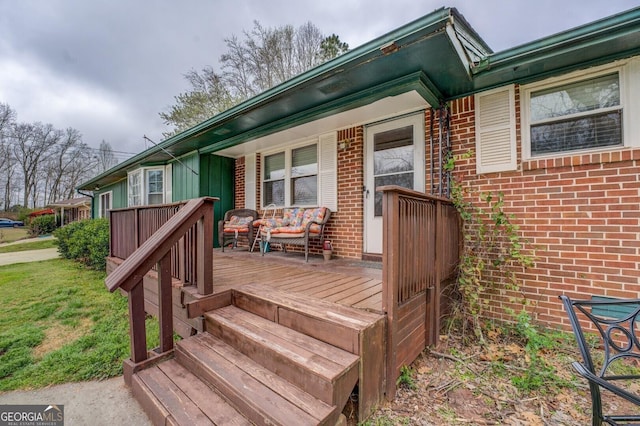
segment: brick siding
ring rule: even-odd
[[[569,155],[554,159],[521,161],[519,88],[516,88],[516,106],[518,171],[476,175],[475,156],[456,162],[456,178],[467,186],[473,186],[477,195],[467,200],[482,205],[478,194],[489,192],[503,192],[505,213],[515,215],[515,223],[519,225],[521,237],[528,242],[526,249],[535,256],[535,267],[516,271],[524,297],[535,303],[529,308],[534,318],[549,325],[567,328],[568,320],[557,295],[564,294],[576,298],[588,298],[592,295],[632,298],[638,298],[638,280],[640,276],[640,179],[640,150],[627,148],[597,153]],[[456,157],[468,151],[475,151],[475,117],[472,97],[452,102],[452,141]],[[509,306],[519,311],[521,306],[511,304],[507,294],[491,294],[491,315],[504,319],[505,307]]]

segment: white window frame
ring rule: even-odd
[[[108,217],[108,213],[107,215],[103,215],[103,210],[105,211],[105,213],[112,209],[113,203],[113,191],[107,191],[99,194],[98,211],[98,217],[102,218],[103,217]],[[103,209],[103,198],[104,195],[109,195],[109,205],[106,209]]]
[[[318,165],[315,176],[317,180],[316,187],[317,187],[316,202],[310,205],[297,205],[294,207],[313,207],[317,206],[321,197],[320,192],[322,191],[319,180],[320,172],[320,144],[318,138],[310,139],[309,139],[291,146],[283,147],[266,152],[261,153],[261,165],[260,182],[261,206],[265,207],[265,193],[264,189],[266,164],[266,157],[284,152],[285,158],[285,165],[284,188],[285,196],[283,205],[278,205],[278,207],[284,207],[291,206],[293,196],[291,193],[292,176],[291,171],[292,151],[299,148],[316,144],[316,161]]]
[[[128,172],[127,181],[127,198],[129,207],[133,207],[143,205],[145,199],[143,194],[144,186],[144,176],[143,169],[141,168]],[[139,194],[137,194],[138,199],[139,197],[139,202],[137,203],[134,201],[132,193],[131,176],[137,174],[140,176],[139,185]]]
[[[160,203],[153,203],[156,204],[161,204],[165,203],[166,185],[166,174],[165,167],[163,166],[161,167],[152,167],[144,168],[144,201],[145,205],[153,205],[149,201],[149,197],[152,195],[157,195],[161,193],[151,193],[149,189],[150,180],[149,179],[149,172],[162,172],[162,199]]]
[[[630,140],[625,129],[630,118],[627,109],[628,104],[627,97],[627,83],[625,69],[622,63],[618,62],[595,68],[591,70],[574,72],[560,77],[555,77],[521,87],[521,131],[523,160],[532,160],[574,156],[586,153],[615,151],[630,146]],[[599,112],[610,110],[620,110],[622,114],[621,132],[622,136],[622,145],[589,148],[577,150],[555,152],[543,155],[532,156],[531,152],[530,109],[531,96],[532,92],[564,86],[572,83],[594,79],[601,76],[618,73],[620,96],[620,107],[608,109],[601,109],[587,113],[581,113],[580,115],[590,116]]]
[[[150,194],[148,190],[148,172],[153,171],[161,171],[163,175],[163,192],[162,203],[168,203],[172,201],[172,165],[160,166],[142,167],[128,172],[127,181],[127,192],[128,206],[131,207],[146,205],[150,205],[148,200]],[[140,175],[140,204],[133,204],[132,199],[130,181],[130,176],[139,173]]]

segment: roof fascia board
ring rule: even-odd
[[[200,135],[239,116],[267,103],[274,98],[319,77],[341,72],[344,67],[358,65],[360,60],[366,60],[367,56],[381,54],[380,49],[391,42],[403,39],[411,35],[432,27],[443,27],[450,19],[451,14],[456,13],[454,9],[444,7],[373,40],[291,79],[229,109],[195,126],[165,140],[77,187],[77,189],[88,189],[98,182],[112,174],[140,165],[146,157],[156,154],[180,142]]]
[[[501,68],[511,68],[525,63],[543,60],[551,56],[563,55],[578,47],[587,47],[594,44],[617,38],[625,34],[637,32],[640,24],[640,7],[566,31],[490,55],[476,67],[473,69],[474,75]]]
[[[242,114],[264,103],[268,103],[273,98],[283,94],[292,89],[318,77],[327,75],[333,72],[342,72],[342,67],[357,65],[359,60],[375,54],[382,54],[379,49],[390,43],[407,37],[420,31],[438,24],[444,27],[450,18],[451,8],[441,8],[428,15],[414,21],[367,43],[332,60],[320,65],[241,103],[199,124],[158,144],[165,148],[177,141],[198,135],[212,127]]]
[[[212,153],[221,150],[261,137],[337,113],[362,106],[383,98],[396,95],[414,90],[420,94],[429,105],[439,105],[443,97],[426,75],[421,71],[363,90],[359,92],[313,108],[303,111],[264,125],[201,149],[200,154]]]

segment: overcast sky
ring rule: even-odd
[[[224,38],[252,29],[254,19],[267,28],[291,23],[296,27],[310,20],[326,35],[336,33],[353,48],[399,27],[444,5],[455,7],[495,52],[499,51],[596,20],[640,5],[640,0],[453,0],[445,3],[441,0],[324,0],[318,1],[286,0],[0,0],[0,102],[7,103],[17,112],[19,121],[51,123],[58,128],[77,128],[90,146],[97,147],[102,139],[111,143],[113,150],[138,153],[145,148],[144,135],[159,143],[166,128],[157,114],[172,105],[174,96],[188,88],[182,75],[189,70],[211,65],[217,68],[217,59],[225,51]]]

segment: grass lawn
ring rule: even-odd
[[[29,235],[28,229],[25,226],[20,228],[0,228],[0,243],[14,242],[15,241],[27,238]]]
[[[6,246],[0,246],[0,253],[18,252],[20,251],[35,250],[51,248],[57,247],[56,240],[54,239],[46,239],[42,240],[34,241],[32,242],[18,243]]]
[[[118,293],[110,294],[104,286],[105,273],[88,270],[74,262],[61,259],[47,261],[10,265],[0,267],[0,292],[4,308],[0,312],[0,391],[36,388],[58,383],[106,378],[122,374],[122,361],[129,356],[129,343],[127,299]],[[158,346],[158,329],[156,321],[147,320],[149,348]]]

